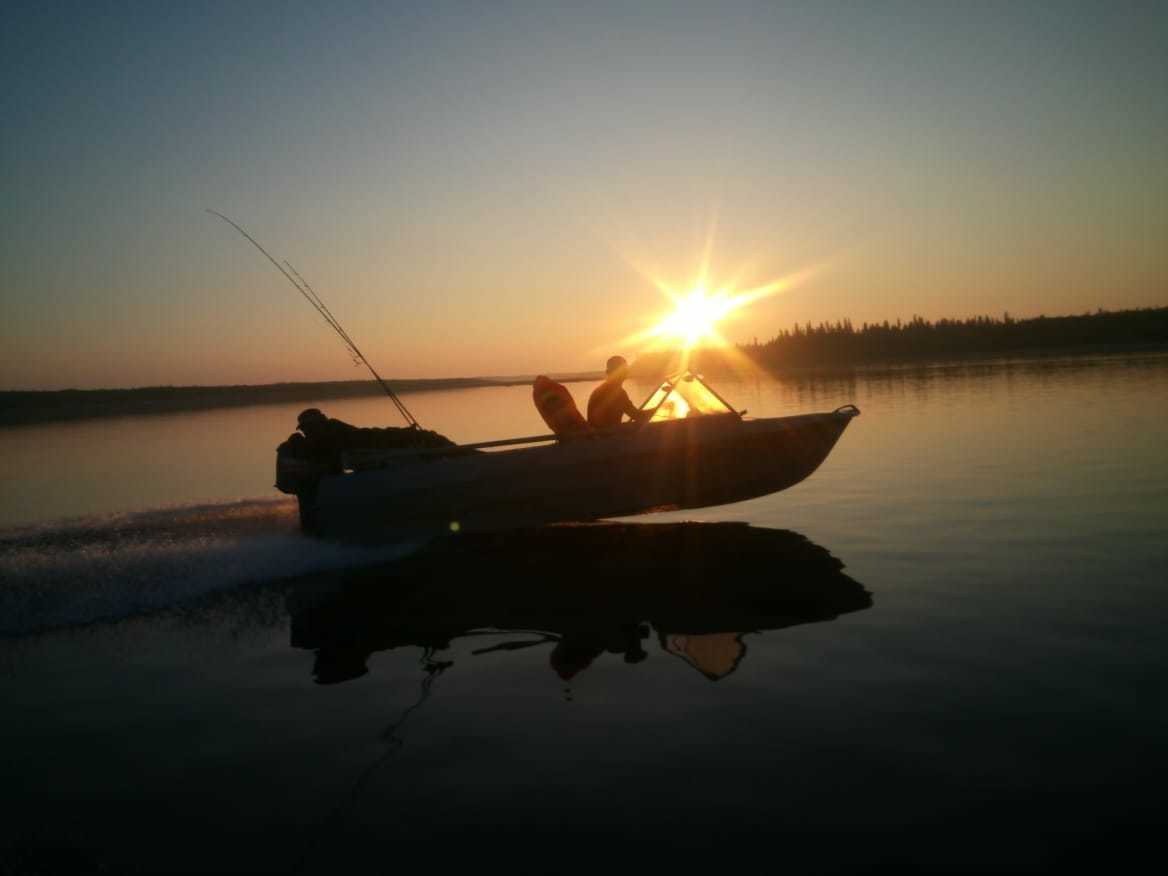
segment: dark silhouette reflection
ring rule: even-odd
[[[860,584],[843,574],[841,561],[795,532],[756,528],[741,523],[597,524],[454,537],[393,564],[308,580],[289,594],[293,647],[316,650],[314,678],[324,685],[364,676],[371,653],[407,646],[421,647],[427,671],[452,665],[433,658],[457,639],[489,637],[472,655],[551,646],[547,661],[559,678],[569,682],[605,654],[620,655],[628,665],[645,661],[653,627],[661,650],[681,658],[712,681],[732,673],[746,656],[745,634],[831,619],[872,606],[871,596]]]
[[[641,641],[649,636],[648,628],[645,624],[625,623],[609,627],[598,625],[589,629],[568,629],[562,635],[550,653],[549,663],[562,680],[568,681],[592,664],[595,659],[605,652],[623,655],[624,661],[630,664],[638,663],[647,658],[648,654],[642,646]]]

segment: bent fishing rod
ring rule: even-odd
[[[382,379],[310,284],[303,278],[289,262],[285,261],[282,265],[250,234],[240,225],[225,215],[207,208],[206,212],[223,220],[234,228],[275,266],[281,273],[313,307],[340,338],[354,361],[365,365],[411,428],[420,428],[419,424],[390,386]]]

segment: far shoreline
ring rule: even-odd
[[[383,388],[374,380],[282,382],[274,384],[202,386],[161,386],[118,389],[0,390],[0,428],[93,419],[202,411],[221,408],[383,396]],[[405,395],[422,392],[529,385],[535,376],[485,377],[388,380],[387,384],[398,394]],[[602,371],[552,375],[561,382],[568,383],[603,379]]]
[[[126,389],[0,391],[0,428],[133,416],[159,415],[261,405],[374,397],[384,393],[379,384],[371,380],[293,382],[253,385],[143,387]],[[1168,343],[1102,344],[960,353],[952,356],[896,357],[847,365],[800,365],[776,369],[759,365],[759,372],[781,379],[868,373],[894,369],[997,362],[1007,360],[1048,360],[1168,352]],[[530,376],[399,380],[386,381],[395,392],[404,395],[422,392],[529,385],[534,378]],[[603,380],[602,371],[550,375],[564,384]],[[634,362],[632,381],[657,379],[655,374],[639,373]],[[722,370],[711,369],[712,375]]]

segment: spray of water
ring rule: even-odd
[[[388,561],[411,551],[414,545],[360,547],[318,542],[299,533],[294,501],[258,499],[214,505],[197,505],[74,520],[62,523],[0,531],[0,636],[24,635],[44,629],[110,619],[172,606],[205,594],[297,576]]]

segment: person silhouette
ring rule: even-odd
[[[613,356],[606,362],[606,376],[604,381],[594,389],[589,399],[587,417],[589,425],[597,429],[619,425],[622,417],[627,415],[634,422],[646,421],[652,412],[638,410],[633,404],[623,387],[623,383],[627,377],[629,368],[627,361],[622,356]]]
[[[602,653],[621,654],[626,664],[636,664],[644,661],[648,656],[640,641],[649,635],[648,628],[639,623],[620,623],[565,631],[549,655],[549,663],[560,678],[567,682],[590,666]]]

